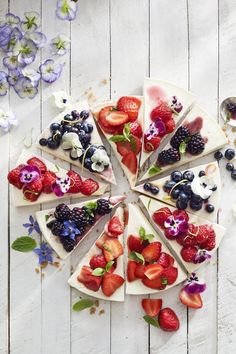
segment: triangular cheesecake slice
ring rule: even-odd
[[[146,209],[153,224],[162,235],[165,241],[169,246],[177,255],[189,273],[194,272],[203,264],[210,260],[212,256],[217,249],[226,231],[226,229],[220,225],[211,222],[196,215],[191,214],[183,210],[179,210],[175,208],[164,204],[160,202],[145,196],[138,197]]]
[[[217,162],[214,161],[207,164],[189,168],[184,170],[174,170],[171,175],[144,183],[133,188],[135,191],[166,203],[180,209],[185,209],[190,212],[198,215],[212,221],[216,221],[218,211],[220,206],[221,186],[220,170]]]
[[[115,196],[113,197],[106,197],[95,199],[77,204],[68,205],[64,204],[58,204],[56,208],[36,212],[36,218],[39,224],[40,229],[45,239],[59,256],[61,259],[65,259],[93,229],[96,224],[102,219],[104,215],[109,213],[126,198],[122,196]]]
[[[93,107],[92,110],[93,114],[99,125],[104,135],[109,142],[132,188],[135,184],[137,179],[139,162],[141,152],[142,140],[143,107],[143,100],[141,96],[124,96],[115,101],[104,102]]]
[[[109,183],[116,184],[114,173],[111,164],[110,160],[99,134],[95,123],[87,102],[86,101],[82,101],[73,106],[68,108],[51,121],[48,127],[39,135],[37,147],[41,149],[78,167],[84,169],[109,182]]]
[[[140,164],[141,168],[145,161],[150,157],[152,153],[158,150],[160,144],[163,144],[167,138],[181,122],[187,113],[191,108],[195,100],[195,98],[193,94],[169,82],[147,77],[144,82],[143,94],[144,98],[144,118],[143,122],[144,142]]]
[[[126,244],[127,248],[126,283],[126,293],[134,295],[149,294],[165,290],[178,284],[186,279],[186,275],[183,271],[174,257],[169,251],[156,231],[152,227],[138,206],[129,203],[129,220],[127,230],[127,237]]]
[[[158,154],[156,162],[152,165],[141,179],[142,180],[149,178],[173,168],[176,169],[183,164],[188,163],[198,158],[206,155],[226,145],[228,141],[225,134],[217,122],[199,106],[195,105],[191,112],[186,117],[169,142]]]
[[[102,195],[106,190],[108,185],[101,182],[98,182],[91,178],[86,179],[81,177],[78,173],[72,170],[66,170],[51,162],[39,156],[37,156],[27,151],[23,151],[18,160],[15,168],[8,173],[8,179],[12,188],[13,204],[16,206],[22,206],[46,203],[55,200],[60,200],[64,198],[79,198],[91,196]]]
[[[123,245],[124,219],[124,212],[123,208],[119,207],[109,221],[105,226],[104,230],[97,240],[80,262],[77,268],[68,281],[69,285],[75,288],[81,292],[88,295],[101,299],[113,301],[124,301],[124,284]]]

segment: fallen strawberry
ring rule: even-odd
[[[142,299],[142,301],[141,303],[144,310],[146,314],[152,317],[153,317],[157,316],[161,309],[162,305],[162,300],[160,299]]]
[[[185,291],[184,288],[180,291],[179,297],[180,301],[185,305],[188,307],[198,309],[198,308],[202,308],[203,305],[201,297],[199,293],[191,294]]]
[[[172,309],[167,307],[161,310],[160,310],[158,318],[159,325],[162,330],[170,332],[176,331],[178,330],[180,325],[178,317]]]

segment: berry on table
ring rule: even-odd
[[[150,191],[153,195],[157,195],[159,192],[159,188],[157,186],[151,185]]]
[[[235,153],[234,149],[230,148],[226,150],[224,155],[227,160],[231,160],[235,157]]]
[[[47,146],[48,142],[49,141],[45,138],[42,138],[39,140],[39,144],[42,146]]]
[[[219,151],[216,151],[214,155],[214,158],[218,161],[222,159],[223,158],[223,154]]]
[[[146,191],[150,191],[151,185],[151,183],[145,183],[144,186],[144,190]]]
[[[205,209],[208,213],[212,213],[214,210],[215,209],[213,205],[211,204],[207,204],[205,208]]]
[[[206,175],[205,171],[201,170],[198,175],[200,177],[202,177]]]
[[[234,167],[234,165],[233,164],[228,162],[226,165],[226,170],[231,171],[233,171]]]
[[[234,169],[231,173],[231,178],[234,180],[236,180],[236,169]]]

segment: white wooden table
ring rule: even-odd
[[[235,314],[236,288],[235,256],[236,252],[235,230],[236,223],[231,214],[231,203],[236,200],[235,185],[222,164],[223,195],[218,221],[229,228],[224,240],[212,262],[200,272],[207,282],[207,291],[203,294],[204,306],[200,311],[188,310],[177,300],[180,287],[176,287],[163,294],[164,305],[172,307],[180,317],[181,327],[177,333],[169,334],[148,326],[142,319],[143,312],[140,306],[140,297],[126,296],[125,303],[112,303],[100,301],[100,308],[106,311],[100,317],[97,312],[92,316],[87,310],[77,314],[71,310],[72,305],[79,297],[79,293],[70,289],[67,283],[71,270],[94,241],[95,234],[89,236],[82,244],[79,250],[58,269],[49,267],[40,274],[36,274],[37,260],[34,254],[20,254],[9,248],[12,241],[26,232],[21,225],[40,207],[14,208],[11,204],[6,174],[9,168],[13,168],[23,146],[22,140],[33,126],[34,139],[57,112],[48,99],[53,91],[64,89],[76,97],[82,96],[91,87],[98,100],[125,94],[140,94],[144,77],[150,75],[171,81],[192,91],[197,95],[199,103],[218,119],[218,105],[223,98],[236,94],[236,24],[235,20],[236,0],[79,0],[79,13],[77,19],[70,24],[57,19],[54,14],[56,0],[0,0],[0,18],[9,10],[18,15],[34,10],[42,14],[42,29],[50,39],[62,32],[71,38],[71,53],[65,56],[66,66],[60,79],[50,86],[43,84],[37,97],[32,101],[19,99],[12,90],[8,96],[0,99],[0,106],[9,104],[20,120],[20,126],[9,134],[0,137],[0,223],[1,227],[0,240],[0,353],[25,354],[139,354],[156,353],[181,354],[187,353],[196,354],[230,354],[236,352],[236,318]],[[113,195],[130,189],[113,156],[113,163],[116,167],[118,186],[110,188]],[[128,191],[128,200],[137,200],[137,196]],[[48,49],[42,49],[42,59],[48,58]],[[69,167],[66,163],[61,162],[61,166]],[[231,132],[231,140],[236,138]],[[48,208],[47,204],[39,208]]]

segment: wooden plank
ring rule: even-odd
[[[222,180],[223,186],[221,203],[222,207],[219,217],[220,223],[227,227],[227,233],[219,251],[218,295],[218,353],[230,353],[235,351],[236,335],[233,329],[236,325],[236,320],[234,312],[236,298],[235,285],[236,287],[235,268],[234,270],[236,246],[234,237],[235,235],[235,219],[232,214],[231,208],[233,203],[235,203],[235,183],[231,178],[229,173],[225,169],[225,161],[221,161],[222,171]],[[236,47],[235,39],[236,33],[236,26],[234,16],[236,9],[236,3],[232,0],[223,1],[219,0],[219,41],[220,45],[219,52],[220,63],[219,72],[219,102],[228,97],[235,96],[235,86],[236,64],[234,58]],[[235,148],[233,142],[235,138],[235,134],[228,127],[227,132],[231,145]]]
[[[174,3],[170,0],[162,0],[158,1],[150,0],[150,77],[155,77],[173,82],[173,83],[182,87],[188,90],[188,34],[186,1],[182,0]],[[180,303],[178,299],[178,295],[181,285],[166,292],[160,296],[151,296],[155,298],[163,298],[163,307],[171,307],[179,317],[181,325],[179,330],[171,336],[167,333],[152,327],[150,329],[150,353],[154,353],[169,354],[172,348],[176,354],[187,352],[187,311]]]

